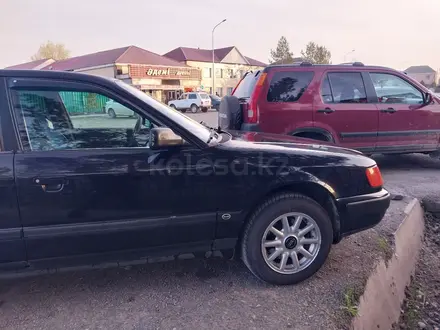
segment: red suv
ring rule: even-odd
[[[368,154],[375,153],[404,153],[419,152],[439,155],[440,131],[440,98],[402,72],[383,67],[365,66],[361,63],[334,65],[315,65],[304,62],[300,64],[267,66],[263,71],[248,72],[235,88],[232,96],[223,98],[219,113],[219,123],[222,129],[249,131],[257,131],[295,136],[330,142],[340,146],[356,149]]]

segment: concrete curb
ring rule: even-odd
[[[386,329],[391,329],[393,323],[397,322],[400,316],[401,305],[405,297],[405,289],[410,283],[411,277],[414,273],[415,267],[422,244],[424,228],[424,212],[418,200],[414,198],[409,205],[405,208],[405,218],[397,230],[394,234],[394,253],[391,259],[387,262],[381,260],[373,272],[368,278],[364,292],[360,299],[358,314],[352,321],[351,328],[357,330]]]

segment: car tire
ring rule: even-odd
[[[201,108],[201,111],[205,113],[208,111],[208,108],[204,107],[205,108]]]
[[[114,110],[111,108],[108,110],[108,116],[109,114],[110,118],[116,118],[116,114]]]
[[[197,113],[199,109],[199,108],[196,104],[192,104],[190,107],[190,111],[193,113]]]
[[[303,195],[291,193],[282,193],[268,199],[253,213],[245,227],[241,244],[241,256],[244,263],[253,274],[262,281],[278,285],[289,285],[298,283],[310,277],[321,268],[328,256],[333,240],[333,231],[331,221],[326,211],[315,201]],[[278,237],[273,234],[271,228],[278,229]],[[284,227],[288,227],[289,233],[284,235]],[[308,232],[304,234],[304,228],[313,228]],[[309,240],[305,244],[300,242],[305,240]],[[287,218],[287,224],[283,219]]]
[[[184,109],[184,108],[180,110],[182,113],[186,113],[187,109]]]
[[[175,110],[176,110],[176,106],[173,104],[171,104],[170,107]]]

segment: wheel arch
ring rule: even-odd
[[[245,217],[242,225],[237,243],[238,248],[241,244],[245,228],[247,223],[259,205],[272,196],[283,193],[296,193],[301,194],[310,198],[322,206],[329,216],[330,217],[333,230],[333,243],[336,244],[341,240],[340,229],[341,231],[341,224],[338,210],[336,206],[334,195],[330,188],[325,186],[325,184],[312,181],[297,181],[280,185],[272,188],[265,194],[256,200],[250,208]]]
[[[335,140],[332,134],[332,133],[325,129],[317,127],[305,127],[303,128],[299,128],[290,133],[289,135],[296,136],[300,136],[301,134],[305,134],[309,133],[322,135],[322,136],[326,138],[326,141],[335,143]]]

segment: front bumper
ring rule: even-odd
[[[391,197],[388,191],[383,188],[381,191],[370,194],[337,199],[337,206],[341,222],[341,231],[340,233],[341,237],[347,236],[354,233],[371,228],[378,224],[383,218],[390,204]]]

